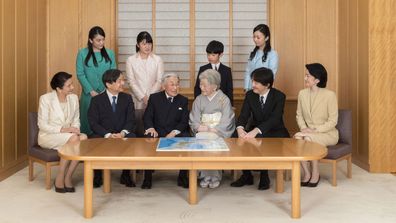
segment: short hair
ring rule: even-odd
[[[211,40],[213,41],[209,42],[206,48],[206,52],[209,54],[222,54],[224,51],[224,47],[223,43],[220,43],[222,42],[215,40]]]
[[[61,72],[56,73],[52,78],[50,84],[51,87],[54,91],[57,88],[63,89],[65,82],[72,77],[72,75],[66,72],[61,71]]]
[[[201,82],[203,79],[207,79],[208,83],[212,85],[216,85],[217,86],[216,90],[218,90],[220,88],[221,78],[220,73],[217,71],[213,69],[208,69],[206,70],[200,74],[199,79]]]
[[[171,77],[175,77],[179,80],[180,80],[179,76],[175,73],[170,73],[163,75],[163,76],[161,80],[162,84],[165,84],[167,79]]]
[[[325,68],[322,64],[318,63],[313,63],[311,64],[306,64],[305,66],[311,75],[315,77],[315,78],[319,80],[319,83],[316,85],[321,88],[325,88],[327,83],[327,72]]]
[[[105,71],[102,77],[103,84],[104,84],[107,89],[106,83],[112,84],[112,83],[116,82],[118,78],[119,78],[122,73],[120,70],[116,69],[110,69],[106,71]]]
[[[273,73],[271,69],[264,67],[262,67],[255,70],[251,73],[251,79],[255,81],[260,83],[265,86],[269,85],[269,88],[273,88],[272,87],[274,80]]]

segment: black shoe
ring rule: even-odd
[[[122,174],[120,178],[120,184],[122,184],[126,186],[127,187],[136,187],[136,185],[132,180],[129,174]]]
[[[320,180],[320,176],[319,175],[318,181],[315,183],[308,182],[308,185],[306,186],[311,187],[317,187],[318,184]]]
[[[147,179],[145,178],[141,186],[142,189],[151,189],[152,185],[152,180],[151,179]]]
[[[243,174],[237,181],[231,183],[230,186],[233,187],[241,187],[245,185],[252,185],[254,184],[253,177],[252,175],[247,175]]]
[[[55,192],[60,193],[66,193],[66,192],[65,188],[60,188],[56,187],[55,181],[54,184]]]
[[[258,186],[258,190],[268,190],[270,187],[270,183],[269,179],[260,179],[259,185]]]
[[[74,193],[75,191],[75,187],[66,187],[65,185],[64,190],[65,188],[65,192]]]
[[[189,178],[188,180],[187,176],[180,176],[180,174],[177,180],[177,185],[184,188],[189,188]]]
[[[103,180],[101,176],[94,176],[93,183],[93,187],[95,188],[99,188],[102,184],[103,186]]]
[[[257,189],[260,190],[268,190],[270,186],[270,181],[268,175],[269,174],[265,174],[261,173],[260,176],[260,181]]]
[[[312,174],[308,181],[304,182],[302,182],[299,184],[303,187],[307,187],[312,176]]]

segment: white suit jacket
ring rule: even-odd
[[[67,95],[67,101],[68,113],[65,118],[65,116],[60,105],[60,103],[57,96],[56,91],[52,91],[52,92],[45,94],[40,97],[39,104],[38,115],[39,137],[47,134],[60,133],[61,127],[73,127],[80,128],[79,111],[79,105],[78,96],[74,94]]]
[[[142,60],[138,52],[128,58],[126,62],[126,71],[127,77],[135,105],[135,109],[141,109],[145,108],[143,101],[144,96],[150,96],[150,94],[158,92],[161,90],[161,82],[162,76],[164,72],[164,67],[162,59],[158,56],[152,53],[149,56],[146,60]]]

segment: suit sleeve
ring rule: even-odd
[[[245,128],[247,124],[249,118],[251,114],[251,110],[248,101],[248,95],[246,94],[244,101],[242,106],[240,115],[237,121],[237,125],[235,126],[241,126]]]
[[[137,82],[136,77],[138,74],[133,71],[133,57],[135,56],[132,56],[128,58],[126,62],[126,71],[127,77],[132,94],[139,100],[142,100],[145,95],[143,91]]]
[[[303,98],[301,91],[298,96],[297,110],[296,113],[296,120],[299,127],[300,131],[303,129],[307,128],[307,126],[303,116],[302,98]]]
[[[83,49],[78,52],[78,53],[76,61],[76,67],[77,77],[79,81],[82,86],[82,89],[85,94],[89,94],[93,89],[87,78],[86,74],[84,70],[84,61],[85,59],[83,55]]]
[[[51,125],[49,122],[50,112],[50,104],[48,100],[42,96],[41,96],[39,101],[38,118],[38,126],[41,132],[42,131],[48,133],[60,133],[62,126]]]
[[[78,98],[76,95],[73,95],[74,108],[73,115],[72,127],[74,127],[80,129],[80,114]]]
[[[185,100],[183,100],[182,107],[182,115],[181,119],[179,123],[175,128],[181,132],[186,131],[184,130],[188,129],[189,121],[188,101],[187,99]]]
[[[230,70],[229,68],[227,74],[226,87],[227,85],[226,89],[227,89],[225,93],[229,98],[232,106],[233,106],[233,81],[231,68]]]
[[[222,137],[229,138],[233,133],[235,129],[235,115],[228,97],[227,96],[227,100],[224,100],[224,103],[222,103],[222,115],[219,123],[215,128],[221,135]]]
[[[271,56],[267,59],[269,59],[268,64],[269,67],[267,67],[273,71],[274,79],[275,79],[277,73],[279,61],[279,58],[277,52],[273,50]]]
[[[123,129],[126,130],[128,130],[130,132],[135,132],[136,125],[135,114],[134,104],[132,99],[131,95],[127,94],[127,109],[126,118],[126,122]]]
[[[153,98],[151,95],[149,98],[147,107],[144,112],[143,119],[144,126],[144,130],[146,130],[150,128],[154,128],[153,120],[154,118],[154,109]]]
[[[157,62],[157,71],[155,75],[156,75],[155,81],[151,89],[148,89],[149,94],[151,94],[157,92],[161,90],[161,85],[162,77],[164,73],[164,67],[162,59],[158,56],[157,59],[159,59],[155,62]]]
[[[108,133],[110,133],[110,131],[100,125],[100,114],[99,116],[100,105],[98,104],[98,100],[100,96],[101,95],[94,97],[93,97],[90,104],[88,111],[88,120],[90,127],[94,133],[103,137]]]
[[[263,135],[264,135],[269,131],[275,127],[280,125],[283,117],[283,113],[285,102],[285,95],[283,94],[279,94],[275,96],[276,98],[274,101],[275,105],[273,110],[270,111],[269,118],[265,121],[261,123],[257,126],[260,130],[262,134]]]
[[[194,99],[201,94],[200,83],[199,76],[202,72],[202,68],[201,66],[198,72],[197,79],[196,77],[196,82],[194,88]]]
[[[108,50],[110,59],[111,59],[111,69],[117,69],[117,65],[114,53],[114,51],[110,50]]]
[[[317,131],[322,133],[327,132],[335,128],[336,125],[338,120],[338,107],[336,95],[332,92],[331,93],[329,96],[329,99],[327,105],[328,116],[328,120],[323,124],[315,127]]]
[[[189,124],[193,133],[195,134],[201,123],[201,114],[202,116],[200,109],[201,104],[199,100],[201,98],[199,97],[195,99],[192,106],[192,109],[189,115]]]

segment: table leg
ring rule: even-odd
[[[283,173],[284,175],[284,170],[277,170],[276,173],[276,193],[283,193],[284,191],[284,181],[283,177],[284,179]]]
[[[197,203],[197,170],[189,170],[189,201],[190,205],[198,204]]]
[[[298,161],[293,161],[292,166],[292,211],[291,209],[292,214],[292,218],[299,218],[301,217],[300,204],[300,162]]]
[[[93,214],[92,202],[93,188],[93,172],[92,165],[90,161],[84,161],[84,217],[87,218],[92,218]]]
[[[111,173],[109,169],[104,169],[103,172],[103,178],[104,182],[103,187],[103,192],[106,193],[110,193],[111,191]]]

